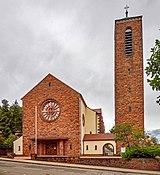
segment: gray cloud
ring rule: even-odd
[[[1,84],[0,89],[0,100],[5,98],[12,103],[16,98],[21,103],[20,98],[24,95],[43,78],[49,73],[51,73],[81,93],[90,108],[102,107],[106,128],[108,131],[114,124],[114,20],[124,17],[124,7],[126,3],[130,6],[129,15],[134,16],[143,15],[144,45],[144,63],[146,66],[146,59],[150,54],[150,48],[153,47],[155,39],[160,37],[159,28],[159,15],[158,13],[160,2],[155,0],[154,1],[144,0],[139,1],[123,0],[118,1],[114,0],[93,0],[76,0],[44,0],[0,0],[0,76],[0,80]],[[158,93],[152,91],[145,81],[145,117],[146,129],[158,129],[160,121],[159,115],[160,107],[155,102]]]

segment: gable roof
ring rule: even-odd
[[[87,141],[101,141],[110,140],[114,140],[115,138],[115,134],[107,133],[104,133],[100,134],[86,134],[84,135],[84,139],[82,140]]]
[[[45,77],[38,83],[29,91],[20,99],[23,100],[23,98],[27,96],[29,94],[40,84],[46,79],[49,77],[53,78],[54,79],[55,79],[61,83],[65,86],[66,86],[78,94],[86,106],[87,106],[83,97],[80,93],[66,84],[51,74],[50,73]]]

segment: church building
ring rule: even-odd
[[[32,154],[43,155],[71,156],[92,155],[112,155],[116,153],[116,148],[115,143],[113,140],[115,136],[112,134],[105,134],[105,130],[102,113],[101,109],[91,109],[87,106],[85,101],[81,94],[64,83],[49,73],[45,78],[41,81],[22,98],[23,108],[23,155],[27,156]]]
[[[16,141],[15,144],[16,154],[28,156],[35,154],[39,156],[49,155],[58,156],[69,156],[98,155],[111,155],[120,154],[121,145],[114,142],[115,135],[110,133],[105,133],[105,130],[101,108],[93,109],[89,108],[81,94],[69,86],[52,75],[49,74],[34,87],[22,98],[23,112],[23,134],[22,138]],[[142,28],[142,16],[132,17],[128,17],[126,14],[126,17],[115,21],[115,102],[115,125],[122,124],[126,122],[134,121],[136,126],[144,131],[144,98],[143,75],[143,51]],[[22,145],[21,147],[17,144]]]

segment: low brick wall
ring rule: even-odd
[[[89,158],[71,157],[37,157],[34,159],[44,161],[59,162],[64,163],[81,164],[89,165],[100,166],[112,167],[123,168],[132,169],[145,170],[156,171],[160,171],[160,159],[152,159],[142,158],[138,159],[136,158],[131,160],[127,160],[122,158]]]
[[[1,146],[0,149],[0,156],[7,156],[8,153],[13,153],[13,148],[8,148],[4,146],[5,147]]]

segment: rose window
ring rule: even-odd
[[[60,114],[60,106],[57,104],[58,103],[52,100],[49,100],[43,103],[41,112],[42,114],[42,119],[49,122],[52,121],[53,121],[58,118],[58,117]]]

